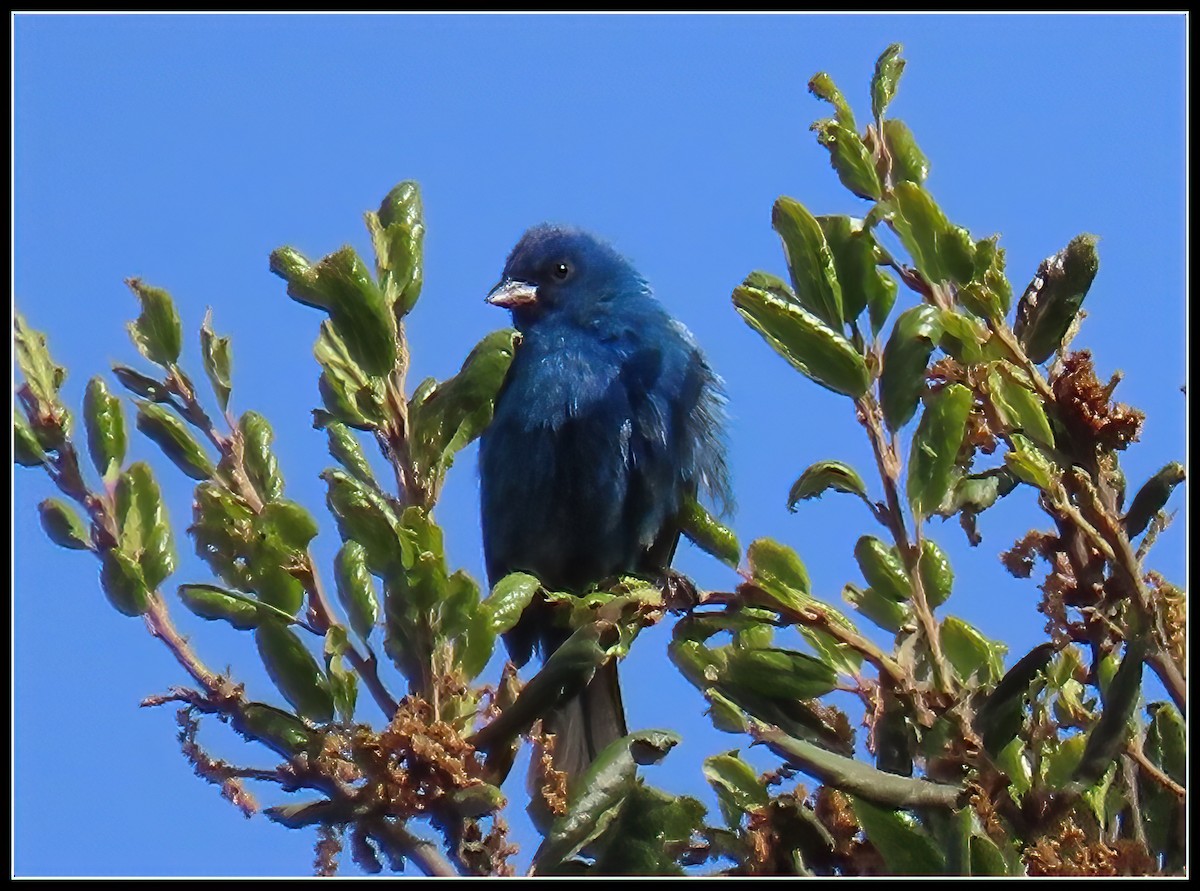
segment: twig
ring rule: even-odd
[[[416,836],[409,832],[404,825],[385,819],[379,819],[364,825],[368,832],[385,850],[391,860],[403,858],[410,860],[418,866],[426,876],[456,877],[460,874],[434,843]]]

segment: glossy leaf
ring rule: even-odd
[[[315,660],[294,632],[279,621],[269,620],[255,628],[255,639],[260,657],[271,679],[284,697],[301,715],[319,723],[329,722],[333,717],[333,701],[328,679]]]
[[[28,420],[18,409],[14,408],[13,446],[15,463],[27,467],[41,466],[46,459],[45,453],[32,430]]]
[[[855,495],[863,499],[870,506],[865,484],[862,479],[852,467],[844,462],[833,460],[824,460],[816,463],[807,468],[791,487],[788,497],[788,509],[795,513],[797,501],[819,497],[829,490]]]
[[[119,383],[131,393],[157,403],[169,402],[171,397],[169,392],[162,382],[139,372],[127,366],[113,363],[112,370]]]
[[[43,406],[38,411],[46,411],[59,404],[58,394],[66,375],[65,369],[55,364],[49,354],[46,336],[41,332],[28,328],[21,313],[15,313],[13,321],[14,329],[14,350],[19,370],[34,399]]]
[[[238,731],[264,743],[286,757],[290,757],[307,749],[313,742],[313,735],[297,717],[282,710],[260,703],[248,703],[241,710],[233,724]]]
[[[247,411],[240,417],[239,426],[243,441],[243,460],[247,475],[264,502],[271,502],[281,497],[284,486],[284,481],[271,447],[274,435],[270,425],[265,417],[254,411]]]
[[[686,496],[680,511],[679,522],[681,533],[700,548],[735,569],[740,561],[741,552],[740,545],[734,532],[719,521],[700,504],[694,496]]]
[[[842,295],[832,255],[818,222],[803,205],[785,196],[776,200],[772,213],[772,226],[781,237],[794,292],[801,306],[834,331],[840,333],[844,321]]]
[[[743,285],[734,290],[733,301],[739,313],[768,343],[772,348],[805,375],[828,389],[856,398],[862,395],[870,385],[870,375],[863,357],[846,338],[826,325],[816,316],[796,305],[762,290]]]
[[[413,463],[428,488],[435,488],[458,452],[479,436],[491,420],[496,396],[514,357],[517,333],[510,328],[490,333],[474,347],[455,376],[427,390],[421,388],[421,398],[410,399],[409,414]]]
[[[329,454],[347,471],[362,483],[369,486],[378,487],[369,463],[359,441],[346,425],[338,421],[330,421],[325,426],[328,442]]]
[[[968,623],[954,616],[947,616],[941,623],[940,636],[943,650],[952,667],[964,682],[973,681],[978,686],[989,686],[1000,678],[1003,671],[1003,657],[1007,650],[1007,646],[989,639]]]
[[[1037,363],[1045,362],[1056,352],[1077,314],[1098,271],[1097,236],[1084,234],[1076,237],[1063,250],[1042,262],[1035,276],[1018,303],[1014,332],[1031,360]]]
[[[110,394],[102,378],[93,376],[86,388],[84,402],[84,416],[89,453],[97,470],[106,482],[111,482],[119,473],[125,457],[127,442],[124,417],[119,398]]]
[[[875,592],[897,603],[904,603],[912,597],[912,583],[900,557],[894,548],[890,547],[874,536],[864,535],[856,542],[854,553],[863,576]]]
[[[894,279],[882,272],[877,263],[877,245],[871,231],[863,226],[860,221],[844,215],[816,217],[834,259],[836,274],[842,293],[844,315],[847,321],[855,321],[865,308],[869,309],[872,330],[877,333],[882,327],[895,302],[898,287]]]
[[[490,595],[484,602],[490,628],[495,635],[500,635],[514,628],[525,609],[529,606],[541,587],[540,581],[535,577],[526,573],[512,573],[505,576],[494,586]]]
[[[115,500],[119,532],[119,548],[139,562],[147,586],[153,590],[174,571],[176,556],[171,530],[160,490],[150,466],[144,462],[136,462],[120,475],[115,490]]]
[[[339,599],[348,616],[352,629],[364,640],[368,638],[378,618],[379,595],[366,563],[366,552],[363,546],[356,541],[350,540],[344,543],[335,560],[335,578]]]
[[[875,847],[883,858],[890,875],[939,875],[945,872],[946,863],[943,851],[925,829],[907,812],[880,807],[856,796],[852,801],[854,813],[867,838]]]
[[[87,550],[92,548],[87,526],[71,506],[58,499],[50,498],[42,501],[37,507],[42,527],[52,542],[64,548],[78,550]]]
[[[932,609],[942,604],[948,599],[953,586],[954,574],[947,555],[933,539],[922,539],[921,554],[919,562],[919,572],[927,604]]]
[[[906,181],[895,184],[890,197],[884,202],[890,212],[893,227],[920,272],[932,283],[949,281],[961,285],[967,284],[973,276],[975,246],[965,229],[952,225],[929,193],[917,183]]]
[[[369,375],[384,376],[394,368],[397,355],[396,324],[383,293],[373,280],[367,268],[352,248],[345,246],[313,265],[295,249],[288,247],[278,249],[271,254],[270,270],[287,281],[289,295],[298,302],[326,311],[333,327],[345,345],[349,356]]]
[[[1123,749],[1129,734],[1129,726],[1140,694],[1145,652],[1143,643],[1136,639],[1126,644],[1124,656],[1108,688],[1100,718],[1088,732],[1086,745],[1072,777],[1072,781],[1086,787],[1098,782],[1113,763],[1118,753]]]
[[[837,673],[825,662],[798,652],[775,648],[751,650],[735,649],[728,652],[727,675],[730,683],[754,693],[774,698],[784,698],[801,700],[819,698],[837,687]]]
[[[871,84],[872,110],[873,115],[877,120],[882,118],[886,109],[896,94],[899,79],[907,62],[899,56],[903,46],[897,43],[888,46],[877,60]]]
[[[321,323],[320,334],[313,348],[314,355],[322,369],[319,386],[324,406],[334,418],[351,427],[368,430],[382,426],[385,418],[383,380],[367,373],[352,356],[344,340],[329,321]]]
[[[922,393],[926,387],[926,370],[931,356],[943,332],[940,309],[927,304],[921,304],[907,310],[899,316],[885,347],[880,382],[880,401],[884,418],[891,430],[898,431],[914,416]]]
[[[129,324],[129,330],[136,347],[146,359],[165,368],[169,368],[177,362],[181,351],[182,337],[181,323],[173,301],[167,291],[144,284],[139,278],[126,279],[127,285],[140,302],[142,310],[138,318]]]
[[[930,396],[913,438],[909,460],[907,479],[907,496],[914,515],[921,517],[931,514],[940,506],[950,488],[959,450],[962,444],[966,429],[966,423],[973,404],[973,394],[967,387],[957,384],[949,384]]]
[[[791,609],[803,608],[810,596],[811,583],[804,563],[795,551],[769,538],[760,538],[751,543],[747,552],[747,559],[753,581],[776,601]]]
[[[394,511],[382,495],[340,470],[330,469],[321,474],[327,485],[327,504],[336,521],[342,538],[358,542],[364,547],[368,566],[375,575],[386,575],[392,567],[404,564],[411,565],[415,555],[408,535],[403,532]]]
[[[617,821],[602,841],[603,849],[595,862],[594,871],[603,875],[641,877],[650,876],[681,876],[685,873],[677,858],[693,843],[695,835],[701,830],[706,809],[702,803],[688,796],[675,796],[638,782],[635,786]]]
[[[1057,650],[1055,643],[1047,642],[1037,646],[1015,663],[976,709],[975,726],[982,736],[986,750],[995,755],[1005,748],[1017,733],[1022,723],[1024,706],[1032,685],[1040,672],[1046,669]]]
[[[855,131],[857,127],[851,108],[829,74],[825,72],[820,72],[812,77],[808,85],[809,92],[818,98],[830,103],[834,107],[836,119],[840,125],[848,130]]]
[[[817,135],[817,141],[830,152],[831,164],[843,185],[859,198],[877,200],[882,196],[882,187],[871,153],[864,144],[862,139],[853,128],[848,128],[836,120],[825,120],[814,123],[811,128]]]
[[[703,775],[717,795],[719,804],[727,825],[736,829],[740,824],[743,815],[757,808],[766,806],[770,797],[758,774],[734,752],[711,756],[704,761]]]
[[[135,558],[118,549],[112,549],[102,553],[100,578],[101,586],[110,603],[120,612],[128,616],[141,616],[149,607],[150,594],[141,567]]]
[[[862,615],[884,630],[896,635],[902,628],[911,626],[913,622],[912,610],[908,605],[882,595],[873,588],[862,589],[848,584],[843,589],[843,599],[849,603]]]
[[[391,306],[397,322],[414,307],[423,284],[423,238],[425,229],[419,185],[410,179],[395,186],[383,200],[377,212],[366,214],[366,220],[375,251],[377,272],[386,303]]]
[[[1020,481],[1045,491],[1051,491],[1060,475],[1060,471],[1052,458],[1034,442],[1021,434],[1014,433],[1009,436],[1011,448],[1005,455],[1005,466]]]
[[[891,158],[891,170],[893,181],[898,182],[907,181],[922,185],[927,178],[930,168],[929,161],[917,144],[911,131],[903,121],[896,119],[888,119],[883,122],[882,133],[884,143]]]
[[[1039,445],[1053,447],[1054,435],[1041,401],[1034,393],[1026,375],[1010,363],[1003,361],[997,361],[988,366],[987,379],[989,397],[1001,421],[1010,429],[1024,434]]]
[[[222,411],[227,411],[232,385],[231,375],[232,371],[231,342],[229,337],[217,337],[212,328],[212,311],[209,307],[200,331],[201,353],[205,371]]]
[[[1132,501],[1123,521],[1127,535],[1131,538],[1138,536],[1145,530],[1153,517],[1163,510],[1174,488],[1187,477],[1183,465],[1177,462],[1171,462],[1161,469],[1139,489]]]
[[[257,604],[244,597],[212,585],[187,584],[178,586],[178,594],[185,607],[201,618],[208,620],[224,620],[238,630],[248,630],[257,627],[262,620],[261,611]]]
[[[214,472],[214,465],[200,444],[195,440],[182,421],[167,409],[153,402],[137,400],[138,411],[136,422],[137,428],[158,445],[170,460],[185,474],[195,480],[207,480]]]

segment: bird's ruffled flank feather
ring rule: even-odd
[[[686,420],[692,451],[688,476],[697,486],[700,496],[704,498],[724,517],[732,513],[736,507],[727,459],[727,429],[729,417],[726,409],[727,401],[723,380],[712,370],[691,333],[680,321],[672,319],[672,324],[695,351],[700,388],[691,416]]]

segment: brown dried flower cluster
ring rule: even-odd
[[[1035,558],[1040,557],[1045,560],[1052,561],[1059,544],[1059,538],[1053,534],[1031,529],[1007,551],[1000,555],[1001,562],[1015,578],[1029,578],[1032,572]]]
[[[220,788],[222,797],[237,807],[248,819],[260,809],[257,801],[237,775],[237,769],[226,762],[211,757],[195,740],[200,725],[191,708],[185,707],[177,711],[177,721],[181,727],[178,737],[183,755],[192,765],[197,775]]]
[[[1057,837],[1045,837],[1024,851],[1024,858],[1029,876],[1106,876],[1155,874],[1159,870],[1142,846],[1131,840],[1118,840],[1111,845],[1098,840],[1089,840],[1086,833],[1072,821],[1067,820]]]
[[[544,732],[539,721],[529,733],[533,748],[529,778],[531,788],[550,814],[557,817],[566,813],[568,804],[567,774],[563,771],[557,770],[553,766],[555,737]]]
[[[1186,594],[1182,589],[1166,580],[1161,574],[1155,571],[1149,571],[1146,576],[1146,581],[1153,592],[1154,599],[1158,603],[1170,656],[1179,665],[1186,665],[1187,651],[1187,615]]]
[[[1077,442],[1094,443],[1103,450],[1120,450],[1138,439],[1145,414],[1123,403],[1112,404],[1112,392],[1119,378],[1115,378],[1107,385],[1101,385],[1096,377],[1090,350],[1069,353],[1050,382],[1061,420]]]

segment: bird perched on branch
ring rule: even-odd
[[[723,401],[721,386],[690,333],[667,313],[634,267],[604,241],[577,229],[542,224],[527,231],[508,257],[501,280],[486,298],[490,304],[509,309],[522,338],[480,445],[482,528],[487,571],[492,585],[511,571],[535,574],[547,589],[580,594],[604,579],[623,573],[660,577],[669,567],[679,536],[678,517],[684,498],[701,490],[725,505],[728,501],[727,473],[722,440]],[[577,776],[607,744],[627,733],[614,659],[600,668],[582,692],[545,716],[545,730],[555,735],[556,768]],[[513,661],[524,665],[536,647],[544,659],[568,638],[570,630],[554,623],[548,604],[534,602],[505,640]]]

